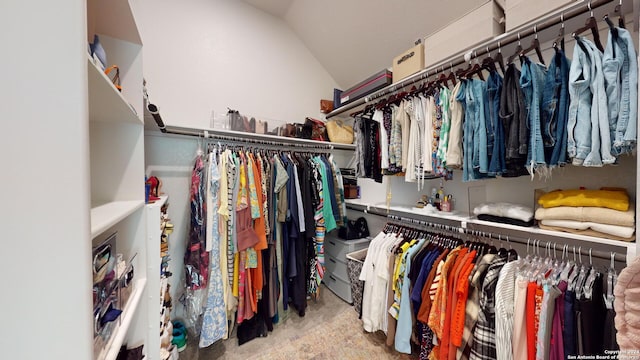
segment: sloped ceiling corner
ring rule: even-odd
[[[251,5],[282,19],[287,23],[340,86],[344,89],[391,65],[393,58],[412,46],[417,39],[422,38],[438,30],[472,10],[487,2],[487,0],[341,0],[243,0]]]

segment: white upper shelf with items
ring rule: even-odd
[[[606,239],[578,234],[547,230],[536,227],[526,227],[480,220],[458,211],[450,212],[433,211],[429,212],[422,209],[406,206],[396,205],[376,204],[368,203],[359,199],[346,199],[345,201],[349,208],[373,214],[385,216],[392,215],[407,217],[419,220],[457,227],[465,229],[477,230],[481,228],[493,229],[520,233],[525,233],[527,237],[546,236],[569,240],[576,240],[587,243],[605,245],[623,249],[628,263],[636,257],[636,243],[617,240]]]
[[[89,101],[89,117],[90,121],[99,122],[119,122],[142,123],[141,117],[137,115],[133,108],[116,88],[102,70],[97,67],[89,56],[87,65],[88,69]]]
[[[87,0],[87,38],[90,63],[89,70],[90,117],[92,121],[120,121],[131,122],[135,120],[142,122],[142,44],[140,35],[128,0],[116,0],[112,1],[96,0]],[[104,74],[105,69],[112,68],[108,76]],[[114,87],[116,83],[120,90]]]

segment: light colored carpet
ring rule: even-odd
[[[410,359],[411,357],[397,353],[386,346],[384,334],[380,333],[372,334],[364,332],[362,324],[352,306],[341,300],[323,285],[319,301],[309,301],[309,306],[303,318],[294,313],[289,313],[285,320],[274,327],[274,331],[269,333],[267,337],[258,338],[239,346],[235,337],[225,341],[220,341],[205,349],[197,349],[197,339],[190,339],[188,347],[180,356],[180,360],[199,360],[222,359],[226,360],[249,359],[289,360],[310,359],[316,360],[323,359]]]

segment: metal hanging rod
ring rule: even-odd
[[[414,225],[431,228],[442,231],[454,233],[463,233],[468,235],[491,239],[528,245],[532,243],[532,239],[505,235],[492,232],[482,231],[427,221],[393,215],[387,215],[386,217],[393,220],[409,226]],[[618,262],[626,263],[626,254],[608,252],[597,250],[584,246],[584,249],[580,249],[575,254],[587,255],[598,258],[609,260],[613,257]],[[560,242],[550,241],[542,241],[535,239],[535,243],[544,247],[555,248],[559,245],[562,249],[565,245]]]
[[[288,148],[305,149],[317,151],[321,150],[326,151],[330,151],[336,149],[343,149],[348,150],[353,148],[353,145],[327,143],[323,144],[317,141],[302,139],[295,139],[284,137],[221,130],[203,130],[190,128],[170,126],[166,126],[164,133],[177,135],[198,137],[204,140],[217,140],[236,143],[237,145],[250,144],[271,146],[278,149]]]
[[[390,85],[367,96],[354,101],[344,106],[338,108],[326,115],[327,119],[338,115],[382,97],[396,92],[409,86],[427,79],[431,75],[438,73],[439,69],[446,68],[450,69],[465,63],[464,55],[470,51],[474,53],[474,58],[487,54],[502,47],[518,41],[528,36],[533,35],[551,27],[594,10],[615,1],[616,0],[595,0],[591,1],[583,1],[577,4],[537,19],[533,22],[525,25],[467,49],[462,50],[397,83]]]
[[[147,106],[147,110],[155,122],[159,130],[164,134],[168,134],[199,137],[200,138],[221,140],[233,142],[237,142],[239,145],[248,143],[265,145],[269,145],[280,148],[284,147],[297,148],[301,148],[327,151],[334,150],[354,150],[356,145],[350,144],[328,143],[319,141],[284,137],[266,134],[260,134],[223,130],[207,130],[184,127],[173,126],[169,126],[164,123],[160,114],[157,106],[149,102],[146,86],[146,81],[143,89],[145,102]]]
[[[432,222],[410,218],[389,214],[387,218],[404,223],[408,223],[413,225],[417,225],[425,227],[429,227],[443,231],[454,232],[460,232],[461,227],[444,224]]]
[[[502,241],[519,243],[525,245],[533,244],[534,240],[538,247],[540,247],[553,249],[558,247],[562,248],[566,245],[561,242],[553,241],[542,241],[537,239],[517,237],[518,236],[511,236],[484,231],[462,228],[465,233],[469,235],[482,237]],[[586,255],[607,260],[611,259],[613,254],[615,261],[626,263],[626,254],[608,252],[599,250],[594,250],[590,247],[586,246],[579,246],[580,249],[575,254]],[[573,244],[571,247],[576,248]]]

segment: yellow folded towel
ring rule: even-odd
[[[538,203],[545,208],[564,206],[570,206],[577,207],[581,206],[588,207],[603,207],[621,211],[627,211],[629,207],[629,198],[625,190],[605,190],[564,190],[554,191],[544,194],[538,199]]]

